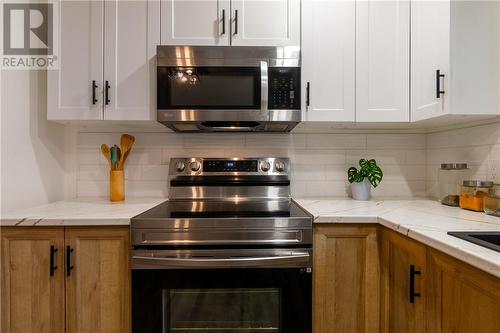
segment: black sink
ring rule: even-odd
[[[448,232],[448,234],[465,240],[484,247],[500,252],[500,231],[498,232]]]

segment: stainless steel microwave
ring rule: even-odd
[[[300,47],[294,47],[174,46],[157,46],[157,120],[175,131],[183,132],[214,131],[256,131],[289,132],[301,121],[300,64]]]

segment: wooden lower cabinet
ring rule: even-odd
[[[416,332],[420,333],[425,331],[425,314],[426,300],[428,295],[425,289],[425,283],[427,274],[426,259],[426,246],[387,229],[382,229],[381,248],[382,257],[381,264],[381,294],[382,292],[381,305],[382,316],[381,325],[381,332],[403,332],[407,333]]]
[[[65,238],[67,256],[69,248],[71,260],[66,262],[74,266],[69,273],[67,266],[66,293],[66,333],[126,333],[130,331],[130,296],[129,247],[129,233],[128,228],[90,228],[67,228]]]
[[[12,228],[0,228],[1,239],[1,333],[60,333],[64,332],[64,280],[63,263],[64,229],[60,228],[10,227]],[[55,250],[53,267],[57,266],[52,275],[50,268],[51,246]]]
[[[1,277],[1,333],[61,333],[65,332],[78,333],[102,333],[107,332],[126,333],[130,331],[130,296],[129,227],[91,227],[73,228],[15,227],[7,228],[0,229],[2,243],[1,264],[2,272]],[[50,266],[51,246],[58,250],[54,256],[54,275],[50,276]]]
[[[431,294],[429,305],[427,310],[428,316],[428,332],[462,332],[485,333],[500,332],[500,279],[497,278],[437,251],[429,248],[429,269],[430,273],[429,290]]]
[[[377,233],[378,226],[318,224],[314,226],[314,235],[313,290],[313,333],[377,332],[379,328],[379,255]]]

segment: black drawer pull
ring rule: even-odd
[[[235,24],[234,35],[238,34],[238,10],[235,10],[235,18],[234,20]]]
[[[225,15],[225,11],[223,8],[222,13],[222,34],[223,36],[226,32],[226,24]]]
[[[441,96],[441,94],[445,94],[445,91],[443,90],[441,90],[441,78],[443,78],[446,76],[443,74],[441,74],[439,69],[437,70],[436,71],[436,98],[440,98]]]
[[[109,81],[106,80],[105,83],[105,105],[108,105],[110,103],[109,94],[110,84],[109,86]]]
[[[55,271],[58,267],[59,266],[55,265],[55,258],[56,252],[59,250],[53,245],[51,245],[50,248],[50,258],[49,269],[51,278],[53,275],[54,277]]]
[[[410,265],[410,276],[409,297],[409,301],[410,303],[414,303],[415,297],[420,297],[421,295],[420,293],[416,293],[415,290],[415,275],[420,275],[421,273],[421,271],[416,270],[414,265]]]
[[[71,274],[72,269],[74,268],[71,264],[71,253],[75,250],[70,247],[72,246],[67,245],[66,248],[66,276],[70,276]]]
[[[98,99],[96,97],[96,90],[98,86],[97,85],[95,80],[92,80],[92,104],[95,105],[98,101]]]

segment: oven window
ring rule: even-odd
[[[244,332],[280,332],[281,296],[279,288],[238,288],[230,289],[168,289],[163,291],[164,327],[167,327],[166,332],[175,332],[194,333],[198,332],[211,333],[225,332],[229,333]]]
[[[253,67],[158,67],[158,109],[260,109],[260,68]]]

